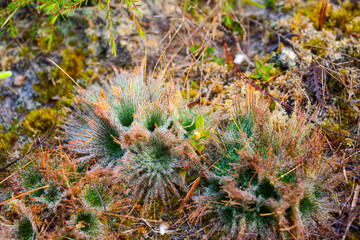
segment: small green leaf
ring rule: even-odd
[[[265,81],[269,80],[270,76],[269,74],[264,74],[264,76],[263,74],[261,78]]]
[[[203,115],[201,113],[200,115],[197,119],[195,123],[196,130],[197,129],[203,129],[205,128],[204,123]]]
[[[266,73],[270,73],[271,69],[272,71],[272,66],[270,65],[266,65],[268,66],[264,66],[264,69]]]
[[[250,4],[263,9],[267,7],[266,6],[257,2],[252,0],[251,0],[246,1]]]
[[[0,79],[9,77],[13,74],[12,73],[11,71],[3,71],[5,72],[0,72]]]
[[[194,54],[196,52],[198,48],[195,46],[191,46],[190,49]]]
[[[215,48],[211,47],[209,48],[207,48],[206,53],[209,54],[213,53],[215,50]]]
[[[204,150],[204,145],[199,145],[198,147],[197,145],[197,149],[200,153],[201,152]]]
[[[250,76],[250,78],[257,78],[255,79],[261,78],[261,75],[258,73],[252,73]]]
[[[232,23],[233,29],[234,31],[241,35],[243,35],[244,31],[240,24],[238,22],[234,21]]]
[[[257,71],[261,71],[259,70],[263,68],[263,63],[260,61],[259,60],[255,60],[255,67]]]
[[[227,15],[224,16],[222,21],[223,21],[225,25],[229,27],[230,26],[232,22],[229,16]]]

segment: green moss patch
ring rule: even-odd
[[[56,121],[56,110],[49,108],[43,108],[35,110],[31,110],[22,123],[21,123],[23,127],[22,129],[22,133],[30,137],[41,136],[45,135],[52,127]]]

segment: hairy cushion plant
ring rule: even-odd
[[[160,127],[164,127],[166,128],[169,126],[170,122],[170,117],[168,111],[164,106],[165,104],[156,102],[148,106],[144,109],[143,109],[139,115],[139,120],[142,125],[149,131],[153,132],[156,128]]]
[[[34,240],[39,238],[38,234],[39,232],[37,227],[39,223],[37,220],[37,216],[35,215],[36,209],[30,206],[26,206],[26,201],[25,201],[19,199],[15,199],[2,206],[3,209],[5,206],[5,211],[2,211],[0,226],[0,239],[15,239]],[[12,216],[8,220],[5,218]]]
[[[138,100],[134,97],[125,95],[120,98],[119,99],[114,107],[115,114],[117,118],[117,121],[124,127],[130,127],[134,121],[134,116],[137,112],[138,108]]]
[[[16,230],[16,234],[17,238],[23,240],[27,240],[36,239],[37,233],[36,235],[36,231],[32,222],[28,217],[24,216],[19,222]]]
[[[192,214],[192,218],[200,220],[209,218],[208,223],[210,227],[207,237],[214,235],[223,236],[227,239],[250,238],[273,239],[277,239],[276,231],[278,228],[277,218],[274,214],[274,203],[278,201],[280,197],[274,186],[265,178],[260,181],[254,169],[248,168],[239,174],[238,178],[234,179],[229,177],[219,177],[209,173],[207,180],[204,184],[204,188],[201,195],[194,197],[195,205],[195,209]]]
[[[135,115],[137,114],[138,110],[144,103],[148,101],[150,97],[146,94],[147,86],[143,79],[143,72],[136,73],[135,71],[135,75],[131,75],[128,73],[124,72],[121,74],[117,74],[115,79],[109,82],[112,84],[105,89],[111,94],[107,96],[110,102],[112,111],[114,116],[116,120],[123,128],[127,129],[132,125],[135,120]]]
[[[28,195],[32,201],[37,202],[43,203],[46,209],[50,209],[54,211],[60,203],[64,197],[66,192],[65,188],[64,174],[63,172],[64,170],[61,156],[55,154],[55,151],[48,149],[31,155],[32,161],[28,163],[26,158],[19,162],[21,166],[23,163],[26,167],[22,169],[19,173],[16,180],[22,183],[22,187],[24,191],[30,191],[35,190]]]
[[[303,194],[300,200],[291,210],[299,214],[299,218],[302,222],[302,232],[305,237],[312,237],[314,233],[319,232],[319,227],[326,229],[325,233],[330,233],[333,231],[331,226],[327,224],[328,220],[333,218],[330,213],[336,209],[332,195],[333,195],[330,191],[331,188],[326,189],[326,185],[334,185],[334,181],[332,180],[325,179],[325,177],[319,174],[316,179],[311,179],[314,181],[304,181]],[[329,234],[328,237],[332,237]]]
[[[112,119],[104,109],[98,108],[96,111],[90,107],[84,107],[85,113],[79,112],[83,119],[74,119],[67,125],[65,127],[69,141],[69,147],[73,150],[84,155],[77,161],[86,161],[95,158],[99,164],[107,166],[110,165],[114,165],[116,160],[118,160],[124,155],[125,151],[117,141],[120,137],[122,131],[120,126]]]
[[[138,102],[142,97],[143,80],[141,74],[132,76],[126,73],[123,73],[114,78],[108,83],[103,83],[103,89],[99,86],[94,86],[87,91],[80,89],[78,97],[79,103],[77,111],[78,116],[71,119],[63,126],[66,134],[66,138],[69,142],[69,148],[83,155],[78,161],[84,161],[92,159],[96,159],[100,165],[109,166],[113,166],[125,153],[125,151],[118,142],[120,135],[133,123],[133,116],[137,109]]]
[[[112,167],[116,165],[115,169],[119,169],[119,179],[128,179],[127,188],[133,198],[144,200],[145,205],[161,199],[163,203],[168,203],[168,198],[173,194],[179,198],[181,191],[188,190],[185,181],[179,172],[194,166],[198,159],[192,147],[177,130],[181,120],[173,117],[174,111],[172,104],[176,97],[172,88],[166,86],[162,80],[150,78],[144,83],[141,70],[133,75],[125,72],[119,74],[107,83],[103,83],[103,87],[95,86],[87,91],[79,90],[79,103],[78,116],[69,121],[64,127],[69,148],[81,154],[76,161],[87,161],[91,159],[95,160],[97,164],[103,167]],[[90,203],[90,195],[95,197],[91,192],[90,187],[85,187],[83,197]],[[92,169],[96,169],[95,165]]]
[[[206,180],[203,184],[204,189],[200,190],[200,194],[194,197],[192,219],[208,221],[209,227],[208,237],[225,235],[225,239],[249,239],[253,238],[264,239],[276,239],[285,238],[287,234],[300,238],[304,236],[309,237],[316,237],[324,234],[331,236],[333,229],[327,226],[331,218],[329,209],[335,209],[335,203],[331,197],[330,191],[325,189],[331,185],[329,180],[323,177],[331,171],[326,158],[320,134],[315,130],[311,130],[305,118],[300,112],[288,118],[281,109],[269,110],[269,102],[262,99],[257,99],[250,94],[246,101],[236,102],[230,112],[229,122],[225,122],[212,138],[212,142],[206,147],[204,154],[212,164],[206,175]],[[320,192],[327,194],[315,194],[312,187],[316,183],[322,183],[324,187]]]
[[[84,184],[81,184],[81,198],[83,203],[86,208],[90,208],[94,210],[104,210],[104,206],[108,211],[113,204],[120,203],[119,199],[123,195],[117,191],[121,186],[120,182],[116,181],[116,175],[114,175],[114,171],[97,169],[95,169],[87,173],[83,178]]]
[[[75,232],[78,232],[80,236],[84,237],[87,239],[99,239],[99,235],[101,234],[102,230],[102,224],[99,220],[94,213],[87,211],[80,211],[73,216],[73,223],[75,228]]]
[[[139,126],[130,133],[124,137],[123,141],[127,144],[130,150],[123,158],[123,165],[118,166],[122,176],[126,176],[130,193],[133,198],[143,198],[145,206],[160,198],[164,204],[168,203],[168,199],[173,195],[180,198],[180,191],[187,191],[187,186],[179,173],[189,167],[191,163],[195,164],[197,158],[192,148],[186,140],[177,137],[169,130],[161,128],[157,128],[151,132]],[[190,162],[191,158],[193,162]]]
[[[83,155],[76,160],[81,161],[87,161],[94,158],[98,164],[105,166],[114,166],[125,155],[126,149],[118,142],[122,135],[130,131],[135,122],[138,122],[144,126],[150,131],[154,131],[154,128],[169,125],[170,118],[166,104],[163,85],[159,80],[149,80],[148,84],[144,83],[143,72],[139,71],[132,74],[125,72],[118,74],[107,83],[103,83],[103,87],[95,86],[86,91],[80,89],[78,97],[79,103],[77,113],[78,116],[71,119],[65,124],[64,128],[70,149]]]

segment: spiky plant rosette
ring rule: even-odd
[[[111,78],[108,82],[103,82],[101,86],[97,85],[93,86],[87,90],[78,89],[77,101],[79,102],[75,109],[78,115],[71,118],[64,126],[65,134],[65,138],[69,143],[69,148],[83,156],[76,160],[81,162],[95,159],[98,164],[105,166],[113,166],[124,154],[126,150],[121,147],[117,142],[121,134],[129,128],[134,120],[133,116],[137,111],[138,105],[142,102],[145,89],[142,74],[122,72],[122,74],[117,74],[115,78]]]
[[[78,237],[86,239],[106,239],[106,232],[104,226],[97,215],[93,212],[89,211],[77,211],[71,218],[71,222],[74,234]]]
[[[16,181],[18,186],[21,186],[21,191],[27,191],[31,192],[28,196],[31,202],[41,203],[48,212],[48,214],[53,213],[65,197],[67,190],[66,181],[70,181],[64,174],[64,168],[62,168],[65,163],[62,157],[55,154],[55,151],[49,150],[45,150],[31,155],[32,161],[25,159],[19,163],[25,166],[13,180]]]
[[[134,127],[131,133],[124,135],[123,139],[124,145],[128,146],[129,150],[123,158],[122,162],[119,166],[120,176],[126,176],[127,182],[126,187],[129,191],[131,197],[137,200],[143,200],[145,206],[149,206],[157,200],[161,201],[166,205],[173,196],[179,199],[181,196],[181,192],[187,191],[188,187],[181,173],[190,169],[196,169],[198,162],[198,158],[195,153],[189,142],[180,137],[176,136],[171,130],[164,128],[157,128],[152,132],[139,125]]]
[[[108,212],[125,213],[129,207],[128,198],[125,194],[125,190],[123,188],[124,183],[119,181],[119,177],[113,169],[102,168],[98,167],[86,172],[84,177],[80,181],[79,186],[80,190],[81,208],[90,209],[94,211],[101,212],[105,210]]]
[[[118,122],[110,116],[110,108],[108,100],[104,95],[96,100],[99,102],[89,103],[82,102],[82,110],[78,110],[78,117],[72,119],[64,126],[66,133],[66,138],[69,142],[69,148],[82,155],[76,160],[79,162],[86,162],[93,159],[99,164],[105,166],[112,166],[124,155],[125,151],[116,141],[120,136],[123,130]]]
[[[229,113],[229,122],[224,124],[222,128],[214,134],[213,143],[205,147],[205,154],[213,164],[206,176],[207,181],[203,182],[204,188],[199,195],[194,198],[195,203],[192,218],[199,221],[207,219],[210,228],[208,236],[223,234],[226,239],[252,238],[267,239],[278,239],[293,236],[299,237],[332,236],[332,230],[329,226],[331,218],[330,212],[335,209],[335,202],[331,194],[330,184],[326,184],[327,179],[323,177],[332,172],[328,164],[336,159],[326,157],[319,132],[311,128],[305,117],[300,113],[294,114],[289,118],[280,108],[270,111],[269,102],[249,94],[246,100],[237,100]],[[314,185],[318,187],[314,193]]]
[[[175,96],[175,97],[171,104],[170,108],[172,113],[172,124],[174,129],[176,133],[182,136],[186,139],[190,139],[192,135],[196,132],[202,131],[206,132],[210,131],[215,128],[219,122],[221,118],[222,110],[214,111],[214,105],[204,106],[199,105],[191,106],[191,102],[184,99],[181,95],[179,91]],[[201,128],[203,124],[204,128]]]
[[[157,128],[163,128],[167,129],[171,127],[170,126],[171,120],[169,111],[167,108],[166,102],[162,101],[162,99],[161,98],[156,101],[157,102],[151,103],[143,108],[140,109],[138,114],[136,115],[137,121],[149,131],[152,132]]]
[[[12,211],[17,217],[14,222],[12,221],[7,221],[3,217],[1,222],[0,220],[0,239],[27,239],[31,240],[34,239],[38,239],[38,233],[37,224],[38,220],[34,212],[37,210],[30,208],[32,207],[27,207],[23,200],[15,199],[7,204],[8,211]]]
[[[63,219],[70,219],[71,213],[70,209],[77,204],[79,198],[77,192],[79,181],[82,176],[78,173],[76,165],[71,156],[67,155],[63,148],[60,146],[56,148],[45,148],[38,152],[31,153],[23,159],[19,160],[19,166],[14,167],[14,175],[6,181],[11,182],[11,188],[5,188],[4,191],[8,195],[6,200],[23,195],[22,197],[14,200],[2,206],[1,212],[4,219],[15,219],[15,222],[21,223],[29,226],[28,221],[23,217],[28,216],[29,219],[37,224],[38,229],[34,228],[34,232],[43,238],[49,238],[49,236],[61,232],[61,229],[66,228],[66,221]],[[18,205],[24,205],[18,210]]]
[[[80,89],[78,98],[79,106],[76,116],[64,126],[66,138],[69,143],[68,147],[79,154],[77,161],[86,162],[92,158],[100,167],[113,167],[118,170],[118,179],[128,179],[128,183],[125,187],[129,189],[133,198],[142,199],[146,205],[159,199],[164,203],[168,203],[168,199],[171,194],[180,199],[180,193],[188,189],[184,179],[186,174],[191,174],[185,170],[195,170],[199,161],[188,139],[183,135],[179,129],[186,131],[181,123],[183,119],[192,124],[200,117],[208,122],[210,109],[204,111],[204,119],[200,108],[193,112],[189,110],[192,114],[188,116],[184,114],[176,115],[176,110],[182,108],[181,104],[172,106],[178,99],[175,93],[173,85],[164,83],[163,79],[150,77],[144,82],[143,72],[139,71],[132,75],[124,72],[100,86],[95,86],[86,91]],[[182,177],[179,172],[186,172]],[[94,165],[91,169],[97,169]]]
[[[121,145],[119,140],[123,134],[131,130],[132,125],[136,122],[138,122],[145,126],[149,131],[153,131],[157,127],[168,126],[170,121],[170,117],[167,105],[170,98],[173,93],[166,90],[163,83],[158,79],[150,79],[145,83],[142,71],[132,73],[123,72],[100,86],[94,86],[87,91],[79,89],[77,112],[77,116],[70,119],[64,127],[66,139],[69,143],[69,148],[81,155],[76,161],[87,161],[91,159],[95,160],[97,164],[107,167],[114,166],[123,157],[127,150]]]

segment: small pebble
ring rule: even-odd
[[[159,231],[160,229],[160,234],[163,235],[165,234],[170,226],[167,222],[162,222],[161,224],[160,222]]]
[[[14,86],[18,87],[22,86],[24,82],[27,78],[26,76],[22,75],[17,75],[16,77],[15,75],[14,82]]]

